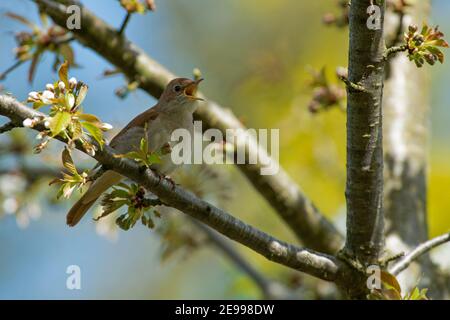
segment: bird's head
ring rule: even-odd
[[[193,106],[197,104],[195,102],[202,99],[196,96],[199,84],[203,79],[195,80],[184,78],[176,78],[169,82],[159,100],[159,102],[167,106],[171,106],[171,108],[185,108],[188,106]]]

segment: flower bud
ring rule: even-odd
[[[106,131],[113,129],[113,126],[111,124],[107,123],[102,123],[101,128],[101,130]]]
[[[26,127],[31,128],[35,125],[35,121],[32,119],[28,118],[23,121],[23,126]]]
[[[418,28],[418,26],[416,25],[411,25],[408,27],[409,31],[409,32],[413,33],[417,32]]]
[[[65,83],[63,81],[59,81],[58,86],[61,91],[64,91],[65,89]]]
[[[44,122],[44,126],[47,128],[51,127],[50,126],[50,122],[51,121],[47,120]]]
[[[38,92],[33,91],[28,94],[29,99],[34,100],[39,100],[39,96]]]
[[[69,85],[71,89],[73,89],[77,86],[77,82],[78,83],[76,78],[74,77],[73,77],[69,79]]]
[[[46,89],[53,92],[54,90],[54,85],[50,83],[49,83],[47,84],[46,85]]]
[[[41,96],[41,98],[42,102],[46,104],[51,104],[53,99],[55,99],[55,97],[54,93],[48,90],[44,90]]]

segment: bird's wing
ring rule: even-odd
[[[133,129],[138,129],[143,130],[145,123],[149,123],[151,126],[151,122],[155,120],[158,116],[158,104],[156,106],[145,111],[137,116],[132,120],[113,138],[109,144],[113,148],[117,147],[120,142],[125,134]]]

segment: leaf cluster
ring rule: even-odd
[[[27,101],[33,104],[33,108],[37,109],[49,105],[50,107],[49,117],[45,119],[37,119],[37,121],[45,121],[45,127],[49,129],[42,132],[38,135],[39,139],[47,138],[34,149],[39,153],[47,145],[49,137],[61,136],[67,139],[69,147],[73,148],[76,141],[79,141],[90,155],[94,156],[97,147],[89,142],[85,135],[88,135],[94,139],[101,148],[104,144],[103,131],[111,129],[111,126],[102,122],[94,115],[82,112],[82,104],[88,92],[88,86],[82,82],[78,82],[75,78],[68,79],[68,62],[66,61],[61,66],[58,71],[59,79],[53,83],[46,86],[46,90],[30,93]],[[34,126],[33,120],[30,120],[28,126]]]
[[[433,66],[437,60],[442,64],[444,61],[444,53],[438,48],[448,48],[449,44],[443,39],[444,35],[441,31],[439,31],[437,26],[433,28],[424,23],[420,32],[416,25],[409,26],[408,31],[404,34],[409,60],[414,62],[419,68],[423,66],[425,62]]]
[[[35,71],[40,59],[45,52],[51,52],[55,54],[55,60],[52,67],[56,71],[59,64],[63,61],[67,61],[70,66],[75,65],[74,51],[70,45],[71,36],[66,30],[56,25],[48,26],[46,14],[40,13],[42,28],[20,15],[11,12],[7,12],[6,16],[19,22],[28,27],[31,31],[22,31],[15,34],[15,38],[17,46],[14,50],[16,58],[19,63],[29,60],[31,60],[31,64],[28,73],[28,79],[31,84],[34,77]]]
[[[57,200],[62,196],[65,198],[69,198],[72,194],[74,190],[78,189],[82,193],[82,189],[89,181],[87,172],[79,173],[75,165],[71,156],[70,150],[66,147],[62,153],[62,161],[63,165],[67,172],[62,172],[62,178],[58,178],[51,181],[50,184],[51,185],[56,183],[61,184],[60,188],[57,193]]]
[[[154,1],[155,0],[147,0],[143,1],[135,0],[120,0],[120,5],[129,13],[134,13],[145,14],[148,10],[153,11],[155,11],[156,7]]]
[[[115,186],[111,192],[104,195],[101,202],[102,208],[103,210],[101,215],[95,219],[96,221],[107,216],[124,206],[127,206],[127,212],[119,216],[116,220],[116,224],[123,230],[128,230],[135,226],[136,222],[140,220],[142,224],[153,230],[155,225],[153,219],[154,217],[159,218],[161,217],[159,211],[155,210],[154,206],[162,204],[158,199],[150,199],[145,197],[146,193],[144,188],[140,187],[134,183],[129,185],[121,183]]]

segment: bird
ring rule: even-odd
[[[119,133],[113,137],[109,144],[117,153],[124,154],[135,150],[139,150],[140,142],[147,131],[147,138],[149,151],[156,151],[167,145],[172,146],[175,142],[170,141],[171,135],[174,130],[182,128],[187,130],[192,134],[194,133],[193,114],[202,99],[196,96],[199,84],[204,79],[193,80],[185,78],[175,78],[168,83],[160,97],[156,105],[143,112],[130,121]],[[107,170],[93,182],[84,194],[72,207],[68,213],[66,219],[66,224],[72,227],[77,224],[89,209],[104,192],[126,178],[113,170]],[[164,176],[176,169],[177,165],[172,162],[170,153],[162,156],[161,161],[157,164],[152,164],[150,168],[155,171]]]

